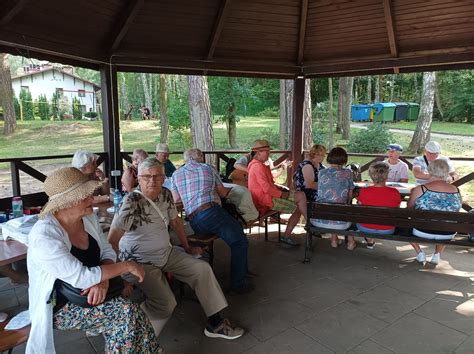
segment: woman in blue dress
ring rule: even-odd
[[[334,147],[329,153],[327,157],[328,167],[319,171],[318,184],[317,201],[327,203],[351,204],[352,196],[354,187],[352,170],[342,167],[347,164],[348,156],[346,151],[340,147]],[[334,220],[311,219],[311,223],[317,227],[338,230],[345,230],[352,226],[350,222]],[[331,234],[331,246],[336,249],[339,245],[338,234]],[[348,241],[347,250],[355,250],[356,244],[354,237],[349,236]]]
[[[425,210],[450,211],[456,212],[460,210],[462,205],[462,199],[457,187],[447,182],[450,177],[449,172],[449,164],[444,160],[438,159],[431,162],[428,166],[428,171],[432,177],[427,184],[417,186],[412,189],[409,199],[407,203],[407,208],[411,208]],[[413,229],[413,235],[422,238],[438,240],[450,240],[455,235],[450,232],[443,232],[435,230],[427,230]],[[429,262],[436,265],[440,262],[440,256],[446,246],[441,244],[436,244],[434,252]],[[411,243],[417,253],[417,261],[423,264],[426,260],[426,255],[421,249],[418,243]]]

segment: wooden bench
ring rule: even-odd
[[[278,221],[278,236],[279,234],[278,240],[280,243],[281,233],[281,225],[280,212],[275,210],[269,210],[264,214],[260,216],[257,219],[251,220],[245,223],[244,228],[249,229],[250,233],[253,226],[260,226],[263,224],[265,231],[265,241],[268,241],[268,229],[269,219],[272,217],[277,219]]]
[[[402,208],[390,208],[337,204],[309,202],[308,207],[308,220],[305,228],[307,232],[306,236],[304,262],[309,262],[312,254],[312,237],[328,233],[349,236],[373,238],[406,242],[429,243],[474,247],[474,243],[468,240],[469,234],[474,234],[474,218],[472,213],[456,212],[427,211]],[[384,235],[360,232],[354,227],[355,223],[366,223],[396,226],[395,234],[391,235]],[[457,234],[452,240],[433,240],[412,236],[412,228],[452,232]],[[348,230],[337,230],[315,227],[309,222],[311,218],[331,220],[350,221],[354,225]]]
[[[5,326],[7,325],[9,321],[0,322],[0,353],[7,351],[11,354],[14,347],[22,344],[28,340],[30,330],[30,326],[25,327],[17,330],[4,330]]]
[[[211,267],[212,268],[213,268],[214,256],[214,241],[218,239],[219,237],[218,235],[212,234],[195,234],[187,236],[189,242],[191,246],[207,247],[207,251],[209,255],[209,263]]]

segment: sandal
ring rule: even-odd
[[[357,247],[357,243],[355,242],[351,243],[348,243],[347,248],[347,250],[352,251]]]
[[[280,238],[280,242],[290,246],[299,246],[299,243],[296,242],[292,239],[289,237],[285,237],[283,236]]]

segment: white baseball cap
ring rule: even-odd
[[[431,153],[441,153],[441,147],[439,143],[435,141],[429,141],[425,146],[425,150]]]

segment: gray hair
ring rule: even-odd
[[[85,166],[94,161],[97,160],[98,157],[99,156],[88,151],[84,150],[80,150],[76,151],[72,159],[71,166],[76,168],[80,170],[82,170]]]
[[[445,180],[449,177],[449,166],[446,160],[442,159],[437,159],[435,160],[430,162],[428,166],[428,172],[432,177],[436,177]]]
[[[147,158],[148,158],[148,154],[145,150],[137,148],[133,150],[132,158],[132,162],[133,160],[137,160],[140,158],[143,160]]]
[[[193,148],[185,151],[183,155],[184,157],[185,163],[186,163],[191,160],[202,163],[204,162],[204,156],[203,152],[199,149],[195,148]]]
[[[153,168],[159,168],[161,169],[164,175],[164,165],[159,161],[155,158],[154,157],[152,158],[147,158],[141,161],[138,166],[138,174],[139,176],[142,174],[143,170]]]
[[[387,180],[389,172],[389,166],[387,163],[380,161],[371,164],[369,168],[369,174],[371,178],[375,184],[379,184],[384,182]]]

